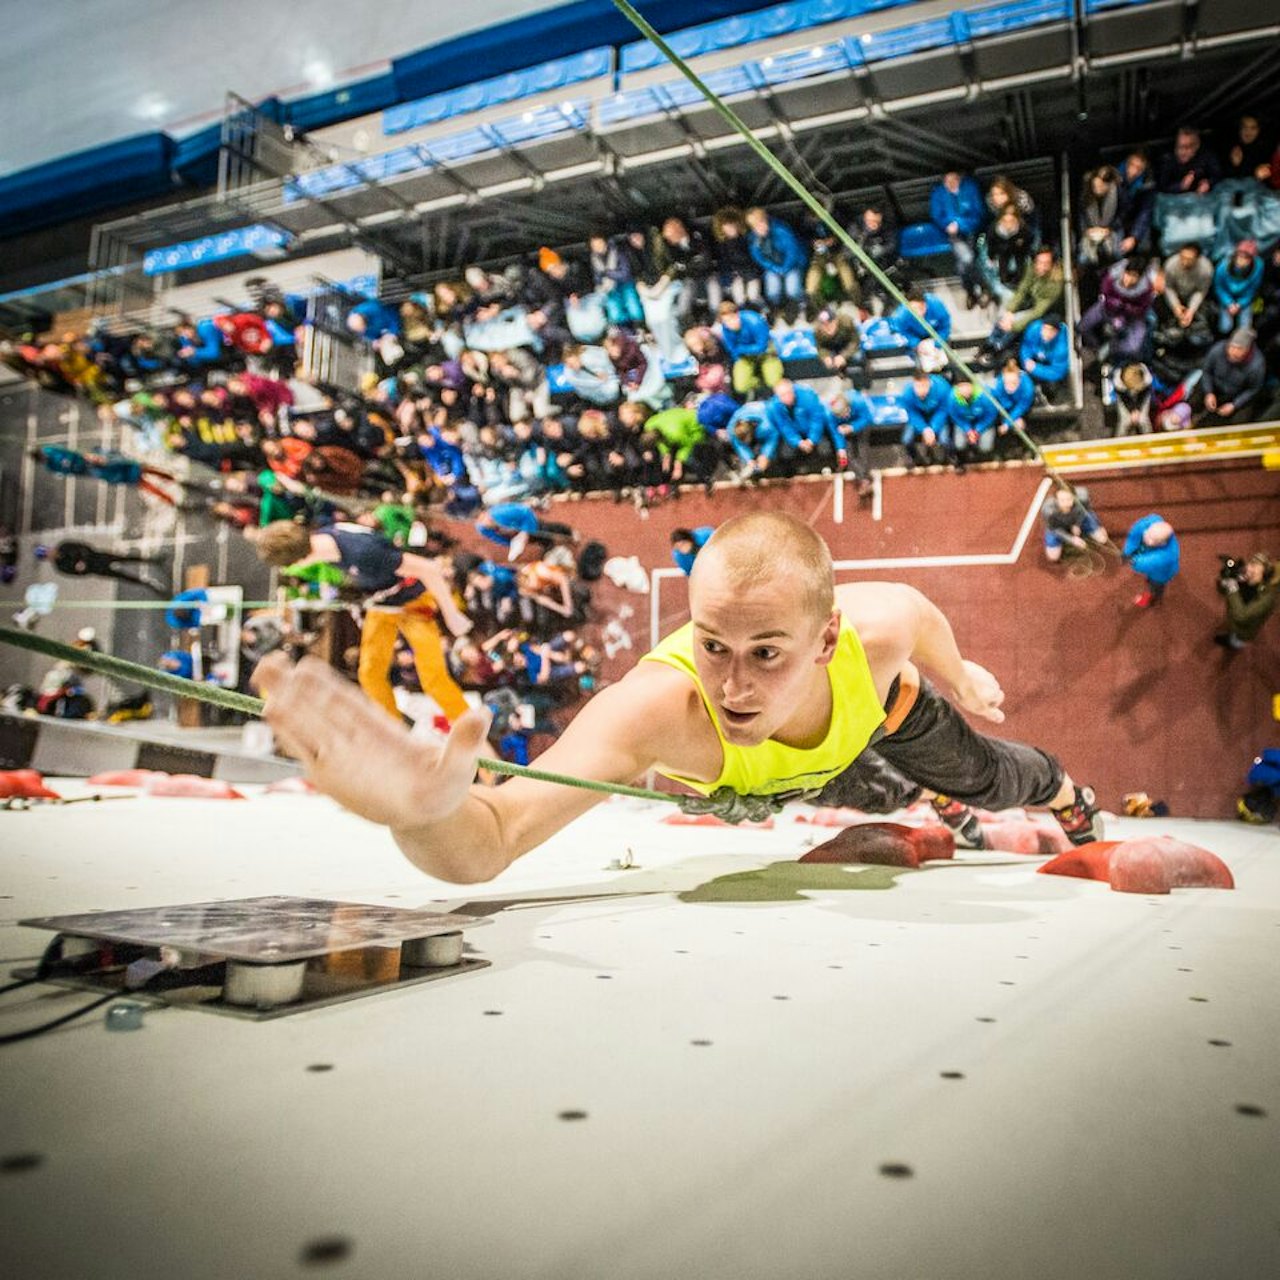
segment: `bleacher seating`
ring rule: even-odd
[[[707,116],[692,87],[672,74],[649,43],[627,38],[635,33],[607,0],[581,0],[578,4],[538,14],[398,58],[389,72],[284,102],[269,99],[258,108],[276,122],[315,131],[385,109],[384,135],[426,145],[302,175],[287,188],[286,201],[353,191],[363,185],[588,131],[607,132],[688,109]],[[705,74],[717,91],[744,101],[766,93],[787,106],[793,120],[862,108],[864,87],[885,100],[959,92],[969,74],[962,52],[980,78],[1001,79],[1057,66],[1070,73],[1072,0],[1014,0],[910,20],[918,0],[797,0],[726,18],[740,4],[729,0],[671,0],[648,6],[648,16],[660,29],[708,15],[716,20],[673,30],[669,40]],[[11,232],[92,210],[166,190],[174,179],[210,183],[214,173],[221,126],[212,124],[178,140],[156,132],[0,179],[0,226]],[[1086,0],[1080,19],[1091,55],[1118,56],[1180,39],[1187,24],[1188,0]],[[1195,10],[1194,20],[1207,38],[1227,39],[1267,22],[1266,14],[1248,0],[1216,0]],[[572,90],[573,111],[556,113],[556,103],[537,100]],[[500,73],[470,84],[465,73],[478,65]],[[493,119],[495,109],[530,101],[529,110]],[[721,137],[727,127],[716,118],[706,137]],[[530,68],[524,61],[535,47],[544,59]],[[617,149],[624,155],[638,150],[619,139]],[[765,112],[752,124],[770,123]]]

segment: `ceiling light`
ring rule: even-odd
[[[158,93],[145,94],[135,105],[133,114],[139,118],[152,121],[157,121],[163,118],[171,112],[171,105],[163,96]]]
[[[333,84],[333,71],[329,63],[321,59],[313,59],[305,64],[303,68],[303,74],[305,78],[312,87],[323,89]]]

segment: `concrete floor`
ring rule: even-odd
[[[0,1270],[12,1278],[258,1278],[312,1272],[364,1278],[752,1278],[1249,1280],[1280,1275],[1280,1021],[1280,831],[1190,820],[1112,823],[1119,834],[1168,832],[1211,848],[1233,868],[1238,889],[1147,898],[1035,873],[1036,860],[984,855],[895,877],[879,869],[777,867],[755,881],[768,900],[744,901],[737,874],[792,860],[827,833],[784,817],[772,831],[668,827],[664,810],[624,801],[599,808],[492,884],[464,890],[426,880],[401,860],[386,836],[319,798],[259,794],[242,803],[153,799],[0,815],[0,954],[9,962],[39,954],[49,935],[16,926],[25,916],[281,893],[493,914],[469,939],[491,969],[259,1024],[170,1008],[148,1012],[138,1032],[108,1033],[102,1014],[0,1051]],[[55,1016],[87,997],[38,986],[4,997],[0,1034]],[[607,869],[630,847],[639,870]]]

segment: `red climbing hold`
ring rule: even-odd
[[[981,825],[987,848],[994,851],[1040,856],[1051,856],[1065,852],[1072,847],[1064,832],[1056,824],[1052,827],[1037,822],[1024,820],[982,820]]]
[[[950,829],[940,825],[914,827],[893,823],[861,823],[848,827],[801,857],[800,863],[859,863],[916,868],[926,861],[952,859],[955,851],[955,841]]]
[[[1234,888],[1234,880],[1228,867],[1215,855],[1204,849],[1169,836],[1126,840],[1112,853],[1111,888],[1121,892],[1156,894],[1168,893],[1174,888]]]
[[[735,824],[728,823],[713,814],[688,814],[681,812],[674,812],[662,820],[666,825],[704,827],[733,827],[757,830],[772,830],[774,826],[774,819],[770,817],[761,822],[743,822]]]
[[[0,799],[60,799],[59,794],[44,786],[43,776],[35,770],[29,769],[0,771]]]
[[[1232,875],[1224,863],[1209,851],[1168,836],[1156,836],[1118,842],[1110,841],[1095,842],[1074,848],[1039,868],[1041,873],[1107,881],[1114,891],[1150,894],[1166,894],[1176,887],[1235,888]]]
[[[162,772],[146,769],[128,769],[102,772],[88,778],[88,784],[94,786],[113,786],[142,787],[153,777],[168,776]]]
[[[1038,868],[1038,873],[1110,882],[1111,853],[1120,841],[1094,841],[1079,846],[1075,846]]]
[[[161,773],[146,782],[144,789],[146,795],[156,797],[167,797],[244,800],[245,796],[223,781],[187,774],[172,775]]]

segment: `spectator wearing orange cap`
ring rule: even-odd
[[[539,249],[536,268],[528,272],[524,283],[523,300],[528,310],[527,320],[536,337],[542,359],[548,364],[559,362],[564,344],[573,339],[567,321],[566,303],[569,296],[588,291],[567,261],[551,248],[545,246]]]

